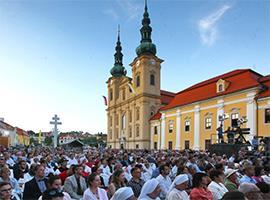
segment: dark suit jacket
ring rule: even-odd
[[[29,181],[25,183],[25,185],[23,193],[23,200],[37,200],[42,194],[40,190],[36,181],[35,177]],[[45,183],[47,187],[47,181],[45,178]]]

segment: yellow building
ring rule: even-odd
[[[216,141],[216,130],[220,123],[219,118],[228,114],[228,119],[224,121],[224,130],[237,125],[239,119],[246,118],[248,122],[243,125],[250,129],[251,134],[246,136],[248,140],[257,135],[260,136],[270,136],[270,76],[264,76],[249,69],[239,69],[210,79],[194,85],[176,94],[169,92],[160,89],[160,71],[162,60],[156,56],[156,46],[152,43],[151,36],[150,18],[146,6],[142,22],[143,26],[140,30],[142,38],[141,43],[136,49],[137,57],[132,61],[130,65],[132,69],[132,77],[126,76],[126,70],[122,63],[122,49],[119,35],[117,41],[115,57],[115,63],[110,72],[112,76],[107,80],[109,102],[107,110],[108,130],[107,145],[112,148],[141,149],[145,148],[158,149],[182,149],[186,148],[199,149],[205,149],[211,142]]]
[[[250,128],[250,134],[245,136],[247,140],[251,140],[255,136],[270,137],[270,76],[264,76],[250,69],[239,69],[210,79],[194,85],[182,91],[178,92],[170,103],[166,106],[161,108],[159,113],[152,117],[151,122],[151,148],[162,149],[183,149],[187,148],[198,149],[205,149],[209,144],[217,142],[217,137],[216,130],[220,125],[221,121],[218,119],[226,114],[227,118],[224,122],[223,130],[225,131],[230,127],[236,127],[241,119],[246,119],[247,123],[243,123],[242,128]]]

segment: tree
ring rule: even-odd
[[[52,137],[46,137],[44,142],[46,146],[50,146],[51,145],[53,141]]]

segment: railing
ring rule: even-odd
[[[220,143],[219,139],[218,134],[211,134],[211,144],[213,144]],[[228,143],[229,141],[228,136],[227,138],[227,133],[223,133],[223,142]],[[234,138],[232,142],[233,144],[234,142]]]

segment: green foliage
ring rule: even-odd
[[[50,146],[52,144],[53,140],[53,138],[51,137],[46,137],[44,142],[46,146]]]

